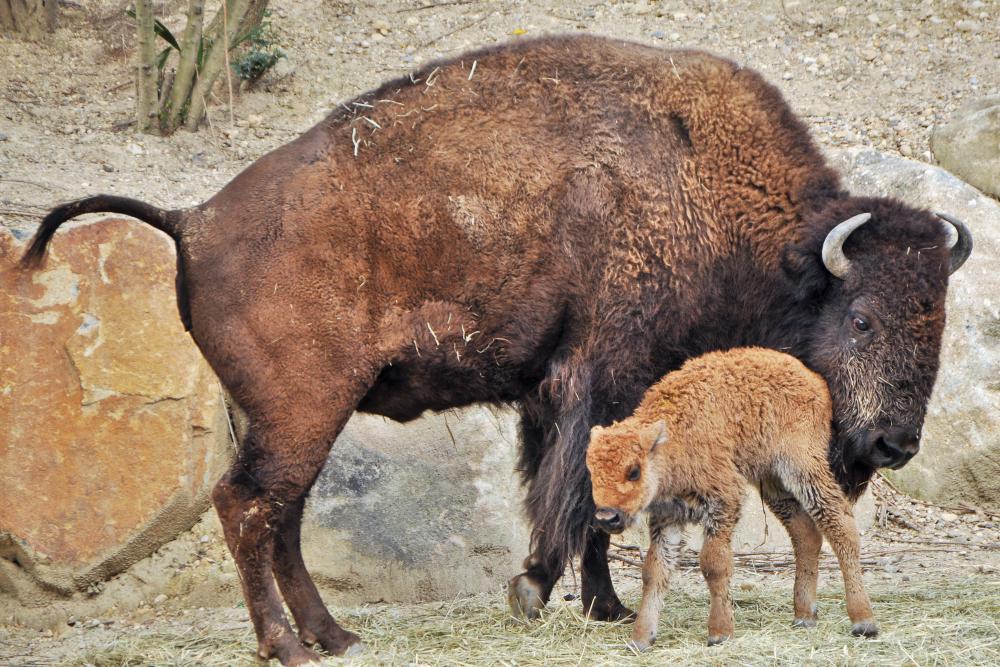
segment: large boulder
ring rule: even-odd
[[[44,269],[26,274],[15,266],[25,246],[27,232],[0,227],[0,425],[0,486],[0,590],[31,604],[44,604],[51,594],[66,596],[90,589],[139,560],[192,526],[208,505],[208,492],[232,453],[226,414],[219,384],[179,322],[174,292],[175,261],[172,241],[136,221],[110,220],[68,226],[55,237]]]
[[[985,192],[995,197],[1000,197],[1000,95],[971,101],[958,110],[948,123],[934,128],[930,143],[934,156],[940,165]]]
[[[947,322],[942,349],[940,370],[924,427],[921,453],[904,468],[889,475],[911,494],[933,501],[960,501],[1000,508],[1000,269],[1000,204],[941,168],[868,150],[855,149],[835,152],[832,157],[854,193],[895,196],[910,203],[957,216],[968,224],[974,237],[974,251],[962,269],[951,277],[947,302]]]
[[[307,505],[303,531],[303,555],[319,585],[336,592],[337,603],[348,604],[382,599],[388,601],[420,601],[452,598],[461,594],[497,589],[518,570],[528,548],[528,530],[521,513],[521,492],[515,472],[517,428],[516,414],[508,409],[475,407],[441,414],[430,414],[405,425],[369,415],[355,415],[338,439]]]

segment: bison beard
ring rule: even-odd
[[[344,423],[356,409],[406,421],[423,413],[477,402],[516,403],[521,408],[521,469],[533,528],[531,557],[509,587],[512,608],[531,617],[543,606],[569,558],[582,554],[582,600],[593,618],[616,619],[629,615],[612,588],[606,557],[608,537],[590,527],[593,508],[584,457],[590,428],[628,415],[654,380],[704,351],[754,345],[790,351],[829,381],[838,433],[829,456],[844,488],[862,490],[875,466],[904,462],[889,449],[875,456],[862,445],[881,429],[919,433],[937,368],[948,276],[972,250],[968,230],[895,200],[849,197],[777,90],[754,72],[701,52],[660,50],[586,35],[518,42],[435,63],[349,103],[293,142],[259,159],[206,203],[173,212],[121,197],[94,197],[58,207],[45,218],[23,262],[37,265],[59,224],[83,212],[115,211],[136,217],[172,236],[178,248],[178,300],[185,323],[212,368],[246,414],[250,425],[236,462],[212,495],[239,571],[261,655],[295,665],[318,657],[307,644],[341,655],[359,642],[329,615],[303,563],[298,542],[302,505]],[[861,213],[867,221],[822,250],[829,233]],[[297,622],[298,638],[282,612],[282,596]],[[871,319],[872,329],[851,329],[860,316]]]

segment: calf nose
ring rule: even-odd
[[[625,519],[623,514],[620,510],[609,508],[599,508],[595,513],[594,518],[597,525],[605,531],[613,533],[620,532],[624,529],[625,523]]]
[[[893,469],[897,469],[903,466],[919,452],[919,434],[911,429],[900,427],[889,427],[884,429],[878,429],[870,433],[868,437],[870,448],[870,460],[874,467],[885,467]]]

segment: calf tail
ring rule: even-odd
[[[58,228],[64,222],[83,214],[100,212],[117,213],[136,218],[169,235],[177,242],[182,214],[179,210],[165,210],[135,199],[108,195],[98,195],[60,205],[50,211],[42,221],[28,249],[20,261],[23,268],[36,268],[42,264],[48,244]]]

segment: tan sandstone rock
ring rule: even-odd
[[[207,494],[230,454],[228,427],[219,385],[179,321],[174,292],[175,260],[171,241],[147,226],[132,221],[112,220],[68,226],[55,236],[45,268],[27,275],[14,266],[23,251],[25,235],[0,228],[0,474],[3,486],[0,508],[0,586],[29,604],[43,601],[42,590],[68,595],[118,573],[190,527],[208,506]]]

